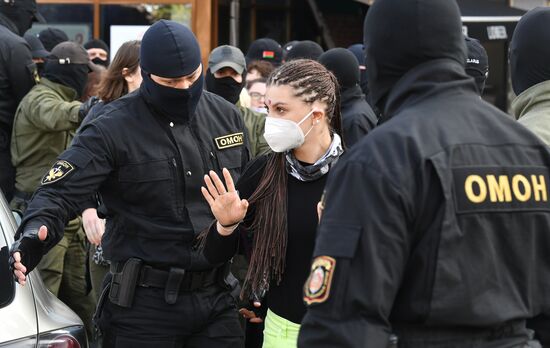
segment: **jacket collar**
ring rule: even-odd
[[[363,98],[365,97],[359,85],[357,85],[349,88],[345,88],[341,90],[341,105],[343,106],[354,100]]]
[[[524,115],[533,111],[544,109],[550,111],[550,80],[535,85],[526,90],[514,99],[511,105],[514,117],[518,119],[524,116]]]
[[[13,21],[4,15],[5,14],[0,13],[0,25],[5,27],[16,35],[21,36],[17,27],[13,22]]]
[[[396,84],[392,89],[388,96],[383,115],[385,120],[389,119],[409,105],[425,100],[436,95],[447,93],[456,93],[460,91],[477,94],[474,80],[465,73],[463,66],[454,60],[450,59],[438,59],[426,62],[417,66],[406,73]]]
[[[77,99],[77,92],[72,88],[65,86],[61,84],[57,83],[51,81],[46,78],[42,77],[40,80],[39,84],[47,87],[53,90],[57,93],[66,101],[73,101]]]

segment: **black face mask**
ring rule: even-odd
[[[37,72],[40,77],[44,76],[45,70],[45,63],[43,62],[41,63],[36,63],[37,71]]]
[[[17,29],[20,36],[24,35],[26,31],[30,29],[34,20],[34,14],[31,10],[5,6],[1,8],[3,9],[2,13],[6,15],[13,23]]]
[[[152,80],[149,73],[141,69],[143,81],[140,87],[141,94],[143,95],[147,102],[151,104],[153,108],[172,120],[183,122],[188,121],[195,111],[202,94],[203,86],[203,79],[202,75],[187,89],[178,89],[161,85]]]
[[[51,81],[74,89],[77,93],[77,98],[83,95],[88,79],[89,69],[88,65],[82,64],[70,64],[68,65],[60,64],[54,61],[48,61],[45,67],[44,77]]]
[[[243,78],[241,83],[238,82],[230,76],[221,78],[217,78],[210,72],[209,68],[206,73],[206,88],[208,91],[218,95],[222,97],[229,102],[235,105],[239,99],[240,94],[244,86],[245,79]]]
[[[109,61],[107,60],[102,60],[102,59],[97,57],[92,60],[92,63],[103,66],[106,68],[108,68],[109,64]]]
[[[522,17],[515,29],[510,45],[510,65],[513,89],[517,96],[528,89],[539,83],[550,80],[550,29],[548,25],[550,22],[550,8],[545,7],[541,7],[530,11]]]
[[[383,113],[388,95],[403,76],[417,66],[429,61],[439,59],[451,59],[462,65],[466,62],[466,47],[460,17],[460,11],[455,1],[423,0],[411,0],[407,1],[393,0],[376,2],[370,7],[364,23],[364,43],[366,55],[366,65],[368,85],[371,100]],[[396,21],[388,21],[388,16],[392,16]],[[409,28],[405,33],[402,28]]]

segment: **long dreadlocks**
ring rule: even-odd
[[[279,285],[284,271],[287,242],[287,175],[285,167],[285,153],[278,153],[270,157],[258,186],[249,199],[250,204],[256,205],[256,211],[254,219],[250,226],[244,226],[254,232],[254,247],[248,271],[241,295],[242,298],[256,297],[261,298],[262,294],[268,290],[270,281],[274,281]],[[325,113],[330,124],[331,130],[342,136],[339,87],[336,77],[324,67],[315,61],[304,59],[299,59],[288,62],[272,72],[267,81],[267,87],[287,85],[291,87],[295,96],[310,104],[316,101],[321,101],[327,105]]]

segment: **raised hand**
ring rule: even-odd
[[[201,191],[204,197],[209,204],[212,212],[219,224],[225,227],[229,227],[235,225],[243,220],[246,214],[249,205],[247,200],[243,199],[241,200],[238,193],[235,189],[233,180],[228,170],[225,167],[222,172],[225,180],[225,185],[214,171],[210,171],[209,174],[204,176],[206,187],[201,187]]]

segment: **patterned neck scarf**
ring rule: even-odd
[[[338,134],[334,133],[332,142],[327,152],[318,160],[313,164],[304,166],[295,158],[292,151],[286,152],[286,168],[287,172],[297,179],[305,182],[317,180],[328,172],[331,167],[336,163],[344,151],[342,145],[340,136]]]

